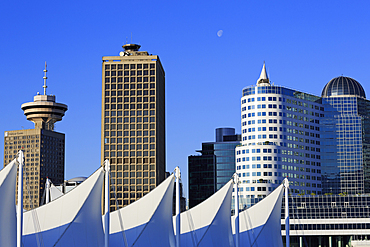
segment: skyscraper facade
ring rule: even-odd
[[[189,206],[190,208],[202,202],[218,190],[230,180],[235,172],[235,147],[240,144],[241,136],[235,133],[235,128],[216,128],[216,142],[210,142],[202,143],[202,150],[197,151],[202,155],[193,155],[188,157],[189,192]]]
[[[322,133],[321,164],[322,162],[323,189],[323,193],[331,193],[335,194],[344,193],[351,194],[366,193],[370,193],[370,101],[366,100],[365,92],[361,84],[352,78],[340,76],[329,81],[324,88],[322,92],[322,100],[325,111],[325,116],[321,121]]]
[[[321,194],[320,127],[320,117],[324,117],[324,109],[321,103],[321,98],[316,96],[280,86],[271,85],[264,65],[256,86],[250,86],[243,89],[241,101],[242,144],[236,148],[236,171],[239,175],[241,183],[239,189],[240,201],[243,207],[248,207],[264,197],[280,184],[286,176],[290,182],[290,190],[292,194]]]
[[[67,105],[56,102],[56,96],[46,94],[46,73],[47,71],[45,66],[44,87],[44,94],[34,96],[34,101],[22,104],[21,108],[29,121],[35,122],[35,128],[21,130],[5,131],[4,136],[4,165],[7,165],[10,161],[16,157],[18,150],[23,150],[25,158],[24,185],[24,190],[23,203],[25,209],[30,209],[38,206],[42,203],[42,199],[45,187],[46,178],[49,178],[54,184],[63,183],[64,179],[65,136],[64,134],[54,131],[54,126],[55,122],[60,121],[67,110]]]
[[[139,51],[140,45],[132,44],[127,44],[123,46],[124,51],[120,52],[119,56],[104,56],[102,64],[102,100],[101,161],[109,159],[111,163],[112,184],[114,184],[117,195],[117,202],[120,207],[130,204],[155,188],[165,177],[165,72],[157,55],[150,55],[145,51]],[[116,204],[114,194],[111,194],[112,211]]]

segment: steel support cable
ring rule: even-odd
[[[196,246],[200,246],[199,245],[205,236],[212,225],[219,212],[219,210],[218,210],[209,226],[207,228],[202,237],[199,241],[198,245]],[[220,205],[222,205],[225,201],[225,197],[224,199]]]
[[[135,246],[136,242],[138,241],[140,237],[143,233],[148,225],[152,219],[158,208],[156,210],[152,215],[149,220],[145,225],[143,229],[142,229],[140,233],[133,243],[132,246]],[[165,194],[167,193],[168,187],[167,189]],[[159,206],[161,202],[157,205]],[[163,197],[162,198],[163,200]]]
[[[248,236],[250,246],[252,246],[252,242],[251,241],[252,237],[254,238],[254,228],[253,228],[249,213],[247,212],[249,211],[245,210],[246,211],[244,215],[244,219],[246,223]],[[251,233],[250,232],[249,230],[248,232],[248,224],[250,225]],[[251,235],[252,233],[252,236],[249,236]]]
[[[80,210],[77,212],[75,216],[69,224],[68,222],[68,225],[60,236],[54,244],[53,247],[57,246],[57,245],[67,231],[72,224],[76,220],[78,216],[81,211],[81,207]],[[89,194],[86,198],[86,199],[82,205],[84,205],[84,204],[87,200],[88,198],[91,194],[91,189]],[[97,186],[96,185],[96,181],[94,185],[93,187]]]
[[[256,246],[258,246],[257,242],[256,242],[259,236],[262,232],[266,226],[266,224],[268,220],[271,216],[271,214],[270,214],[267,220],[266,221],[266,222],[261,229],[254,241],[251,246],[251,247],[254,246],[255,242],[256,244]],[[276,202],[275,205],[271,212],[273,212],[275,207],[276,207]]]
[[[193,245],[194,247],[198,245],[198,242],[194,227],[194,225],[192,217],[190,210],[189,210],[187,211],[186,212],[187,217],[188,219],[188,224],[190,231],[192,239]]]

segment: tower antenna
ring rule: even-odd
[[[47,85],[46,86],[47,76],[47,64],[45,60],[45,69],[43,70],[44,74],[44,78],[43,76],[44,82],[44,86],[43,84],[44,91],[44,95],[46,95],[46,91]]]

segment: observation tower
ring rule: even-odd
[[[64,115],[68,108],[66,104],[56,103],[56,99],[55,95],[47,95],[46,93],[47,85],[46,87],[47,75],[47,66],[45,62],[44,76],[43,78],[44,80],[44,86],[43,84],[44,92],[43,96],[38,93],[34,98],[34,101],[22,104],[21,107],[28,120],[29,120],[35,123],[35,129],[44,129],[54,131],[54,122],[61,121]]]

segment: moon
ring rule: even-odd
[[[223,32],[223,30],[219,30],[217,33],[217,36],[220,37],[222,36]]]

